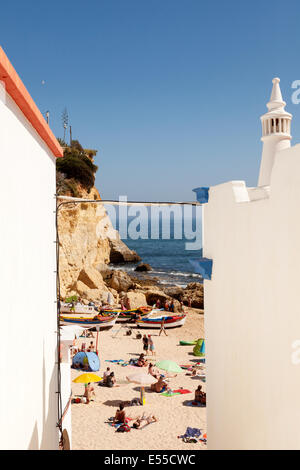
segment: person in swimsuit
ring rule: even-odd
[[[157,379],[159,378],[159,374],[156,372],[152,363],[150,363],[148,369],[148,373]]]
[[[94,390],[94,389],[91,385],[90,383],[86,384],[85,385],[85,390],[84,395],[86,398],[86,404],[89,404],[91,399],[91,396],[92,394],[95,395]]]
[[[124,405],[125,404],[121,403],[118,410],[117,409],[116,414],[113,421],[113,424],[124,424],[126,421],[126,414],[124,409]]]
[[[143,337],[143,349],[145,352],[145,354],[147,354],[149,345],[147,336],[145,334]]]
[[[143,352],[138,359],[137,361],[137,365],[140,367],[143,367],[148,365],[148,363],[144,356]]]
[[[163,378],[160,376],[157,382],[153,384],[151,384],[151,390],[156,392],[159,393],[163,391],[163,390],[167,388],[167,386],[166,382],[164,382]]]
[[[103,384],[106,384],[107,380],[107,378],[110,374],[111,373],[110,368],[111,367],[107,367],[106,371],[103,373]]]
[[[165,328],[164,324],[165,326],[165,317],[162,318],[161,327],[159,333],[159,337],[163,331],[165,335],[168,336],[166,332]]]
[[[137,417],[136,420],[133,424],[133,428],[137,429],[141,429],[149,424],[158,421],[158,419],[153,415],[146,416],[145,413],[140,417]],[[141,425],[144,420],[145,422],[145,423],[143,427],[141,428]]]
[[[152,356],[155,354],[155,349],[153,341],[151,335],[148,335],[148,342]]]

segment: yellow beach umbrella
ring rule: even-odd
[[[83,374],[82,374],[73,380],[74,383],[81,383],[86,384],[88,383],[99,382],[104,379],[99,376],[93,373],[85,373]]]

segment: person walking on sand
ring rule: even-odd
[[[163,317],[162,320],[160,329],[159,333],[159,337],[163,331],[165,335],[168,336],[165,329],[165,317]]]

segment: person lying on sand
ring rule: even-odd
[[[137,361],[137,366],[142,367],[147,366],[148,364],[147,360],[145,358],[143,352],[139,357]]]
[[[163,391],[167,388],[167,386],[166,382],[164,382],[163,378],[160,376],[157,382],[153,384],[151,384],[151,390],[156,392],[159,393]]]
[[[124,405],[122,402],[119,406],[119,408],[116,412],[116,414],[113,421],[113,424],[124,424],[126,421],[126,414],[124,409]]]
[[[143,415],[141,417],[137,417],[135,422],[133,423],[132,427],[136,429],[142,429],[149,424],[158,421],[158,419],[153,415],[146,416],[144,412]],[[141,425],[144,420],[145,422],[145,423],[141,428]]]

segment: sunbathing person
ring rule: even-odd
[[[103,374],[103,382],[101,383],[106,384],[107,382],[107,377],[111,374],[110,367],[107,367],[106,371]]]
[[[158,420],[154,415],[145,416],[145,412],[141,417],[137,417],[135,422],[134,422],[132,426],[136,429],[141,429],[148,425],[149,424],[155,422],[159,421]],[[141,428],[141,425],[144,420],[145,422],[145,423]]]
[[[159,374],[158,373],[154,368],[153,364],[151,363],[150,362],[148,369],[148,373],[157,379],[159,378]]]
[[[113,387],[116,383],[116,379],[114,373],[115,372],[111,372],[107,377],[105,382],[107,387]]]
[[[197,389],[195,391],[195,401],[200,403],[204,405],[206,405],[206,393],[204,392],[202,392],[202,387],[200,384]]]
[[[126,421],[126,414],[124,409],[124,405],[122,402],[119,406],[119,408],[116,412],[116,414],[113,421],[113,424],[124,424]]]
[[[137,361],[137,365],[140,367],[143,367],[148,365],[148,363],[144,356],[143,352],[138,359]]]
[[[167,385],[166,382],[164,382],[163,378],[160,376],[157,382],[153,384],[151,384],[151,390],[156,392],[159,393],[167,389]]]

